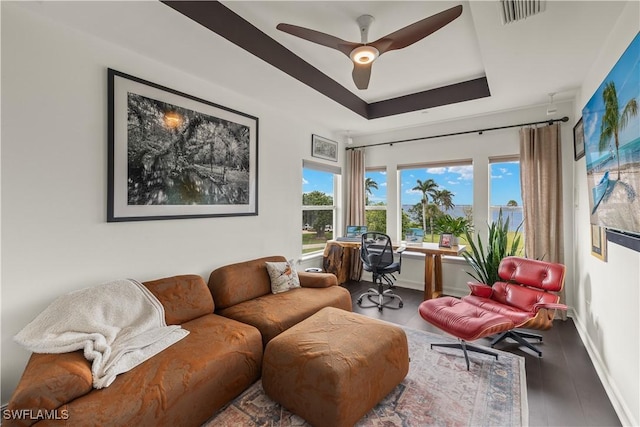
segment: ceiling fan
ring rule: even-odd
[[[369,28],[374,19],[372,15],[363,15],[357,18],[361,34],[361,43],[350,42],[318,31],[289,24],[281,23],[277,25],[276,29],[315,43],[338,50],[351,58],[354,65],[352,76],[356,87],[361,90],[367,89],[370,79],[372,62],[379,56],[389,51],[404,48],[422,39],[448,24],[461,15],[462,11],[462,5],[458,5],[402,28],[371,43],[367,42]]]

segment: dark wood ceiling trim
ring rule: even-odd
[[[368,105],[368,118],[373,119],[441,106],[491,96],[486,77],[482,77],[475,79],[450,85],[395,98],[372,103]]]
[[[340,104],[365,118],[367,113],[367,103],[329,77],[290,51],[219,2],[215,1],[162,1],[167,5],[247,51],[321,93]]]
[[[346,108],[367,119],[379,118],[490,96],[488,85],[485,77],[430,90],[369,104],[307,62],[302,59],[218,1],[174,1],[162,0],[163,3],[205,27],[319,92]]]

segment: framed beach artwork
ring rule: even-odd
[[[257,118],[181,92],[110,69],[108,73],[108,185],[107,222],[251,215],[257,215],[257,176],[258,122]]]
[[[637,107],[640,102],[640,32],[635,37],[583,109],[586,166],[590,208],[590,222],[594,225],[634,234],[640,234],[640,112]]]

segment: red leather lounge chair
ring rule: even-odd
[[[503,281],[497,282],[491,287],[485,284],[475,283],[468,283],[471,289],[471,295],[461,298],[465,302],[502,315],[513,321],[516,328],[546,330],[551,329],[556,310],[566,310],[567,306],[559,303],[559,297],[556,293],[563,289],[565,274],[565,265],[518,257],[506,257],[500,262],[498,274]],[[513,329],[502,333],[491,342],[491,347],[508,337],[533,350],[541,357],[543,353],[524,338],[535,338],[542,342],[542,336]],[[490,292],[485,288],[490,288]]]
[[[461,345],[448,345],[462,348],[469,367],[466,349],[477,351],[477,349],[465,344],[465,340],[476,339],[500,333],[491,343],[491,347],[508,337],[533,350],[541,357],[543,353],[524,338],[534,338],[542,341],[542,336],[517,330],[519,328],[542,330],[551,329],[556,309],[566,310],[567,306],[559,303],[559,297],[556,293],[564,287],[565,265],[518,257],[506,257],[500,263],[498,273],[501,280],[490,286],[486,284],[468,282],[472,294],[459,299],[448,297],[424,301],[419,308],[420,315],[427,321],[460,339]]]

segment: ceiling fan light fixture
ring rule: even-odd
[[[374,61],[379,55],[379,51],[375,47],[367,45],[356,47],[350,54],[350,57],[355,63],[365,65],[370,63]]]

